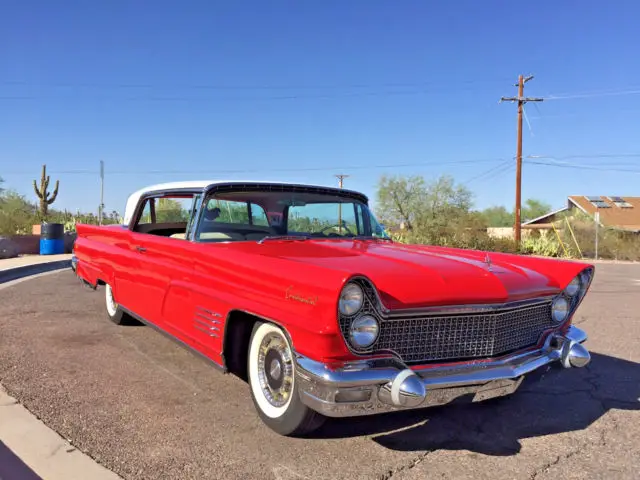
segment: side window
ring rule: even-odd
[[[265,210],[259,205],[243,201],[224,200],[215,198],[207,200],[204,206],[202,215],[197,226],[195,238],[199,241],[210,242],[240,241],[253,240],[261,238],[268,234],[269,221]]]
[[[336,236],[355,235],[359,233],[359,225],[356,216],[356,206],[352,203],[310,203],[303,206],[293,206],[288,208],[288,233],[297,233],[327,235]]]
[[[186,238],[186,233],[187,227],[193,215],[193,210],[197,196],[190,195],[188,196],[173,196],[148,198],[144,200],[143,208],[139,219],[134,227],[134,231],[161,236],[169,236],[175,238]]]
[[[137,225],[156,223],[152,221],[152,211],[151,207],[152,199],[147,199],[144,204],[143,210]]]
[[[189,217],[192,201],[192,197],[186,198],[158,198],[155,208],[156,212],[156,223],[178,223],[187,222]]]
[[[269,222],[267,218],[267,214],[263,208],[259,206],[254,204],[250,204],[252,220],[252,224],[254,225],[267,227],[269,226]]]
[[[260,206],[255,204],[243,202],[212,199],[207,203],[204,215],[205,219],[221,223],[247,225],[252,225],[268,227],[269,224],[265,210]],[[249,219],[249,209],[251,212],[251,222]]]

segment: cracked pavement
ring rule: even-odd
[[[27,281],[0,291],[0,382],[20,403],[81,450],[126,479],[196,478],[355,479],[492,478],[636,479],[640,470],[640,287],[640,265],[597,264],[594,285],[574,320],[588,331],[592,363],[585,369],[563,370],[555,367],[525,381],[518,392],[512,396],[472,405],[457,405],[371,417],[329,420],[312,439],[281,438],[263,426],[254,411],[246,383],[232,376],[224,375],[152,329],[141,326],[119,327],[109,323],[105,316],[103,290],[92,292],[83,288],[69,271]]]

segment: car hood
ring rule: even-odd
[[[371,280],[378,291],[384,305],[390,309],[412,308],[436,305],[448,305],[501,303],[557,294],[579,270],[576,266],[560,268],[564,262],[538,259],[516,255],[426,246],[407,245],[383,241],[339,240],[270,241],[259,244],[235,243],[240,248],[251,248],[252,252],[260,255],[310,264],[343,272],[343,282],[354,276],[364,276]],[[300,279],[309,283],[315,279]],[[562,273],[559,280],[558,271]]]

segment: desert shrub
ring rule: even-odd
[[[553,257],[559,257],[563,256],[564,252],[557,239],[549,235],[540,235],[536,236],[532,236],[522,239],[520,253],[526,254],[539,255]]]

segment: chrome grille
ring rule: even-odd
[[[366,288],[367,300],[360,314],[367,313],[375,315],[381,320],[379,336],[375,343],[365,351],[358,350],[358,354],[386,350],[395,352],[407,363],[473,359],[499,356],[537,344],[543,332],[558,326],[551,320],[551,300],[494,312],[420,316],[420,314],[382,319],[379,311],[372,306],[371,290]],[[340,326],[345,339],[349,339],[349,326],[352,319],[340,316]]]

